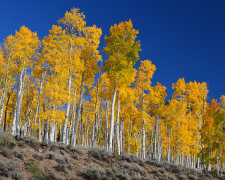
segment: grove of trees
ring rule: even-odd
[[[15,136],[32,136],[45,143],[60,142],[73,146],[79,145],[104,148],[109,152],[134,154],[144,159],[149,158],[194,168],[221,172],[225,162],[225,106],[225,98],[223,94],[218,103],[217,100],[207,101],[208,88],[206,82],[186,82],[183,77],[172,85],[174,91],[171,99],[166,101],[166,87],[159,83],[153,86],[151,82],[157,67],[149,60],[142,60],[138,69],[134,69],[134,64],[140,59],[139,54],[141,47],[140,42],[136,40],[139,33],[133,26],[131,20],[116,24],[110,28],[109,35],[105,37],[106,45],[103,49],[107,59],[103,60],[99,50],[100,38],[102,34],[101,28],[95,26],[87,26],[84,14],[78,9],[74,8],[58,21],[58,25],[53,25],[48,35],[41,41],[36,34],[23,25],[14,35],[7,36],[0,48],[0,131],[5,131]]]

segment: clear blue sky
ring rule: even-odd
[[[74,7],[79,8],[85,13],[88,26],[95,24],[103,29],[103,33],[100,50],[105,45],[104,36],[108,34],[110,26],[116,23],[127,20],[132,19],[134,26],[140,33],[138,37],[141,41],[142,51],[140,54],[141,60],[150,59],[156,65],[157,69],[153,78],[153,86],[156,82],[160,82],[168,88],[167,92],[170,98],[172,92],[171,88],[173,83],[177,81],[179,77],[184,77],[186,81],[204,81],[208,83],[208,87],[210,91],[208,100],[214,98],[218,98],[225,93],[225,0],[39,0],[35,1],[31,0],[0,0],[0,15],[1,19],[0,38],[1,43],[8,35],[15,33],[13,32],[23,25],[29,27],[32,31],[36,31],[41,39],[46,35],[53,24],[56,24],[58,19],[64,16],[64,13]]]

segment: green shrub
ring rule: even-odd
[[[44,160],[44,156],[40,154],[34,154],[33,156],[36,160],[40,161]]]
[[[83,169],[81,173],[83,177],[84,176],[86,179],[93,180],[106,180],[108,177],[107,178],[105,170],[101,168],[95,168],[97,167],[89,168],[91,167]]]
[[[91,148],[93,149],[89,149],[88,152],[89,155],[98,160],[105,161],[109,163],[111,162],[112,154],[102,149],[96,148]]]
[[[12,173],[12,178],[16,180],[24,180],[24,175],[18,171],[16,171]]]
[[[10,173],[10,172],[14,172],[18,167],[19,166],[17,162],[16,161],[12,161],[8,163],[7,164],[0,162],[0,176],[2,176],[9,177]]]
[[[9,171],[4,163],[0,162],[0,176],[1,176],[9,177],[9,173],[10,175]]]
[[[14,152],[14,156],[22,160],[23,160],[25,155],[24,156],[24,152],[20,152],[14,151],[13,154]]]
[[[68,147],[70,151],[79,155],[83,155],[84,153],[84,148],[82,146],[78,146],[72,147],[70,146]]]
[[[182,174],[178,175],[178,178],[181,180],[188,180],[188,177],[186,175]]]
[[[146,163],[152,166],[161,167],[165,167],[164,164],[155,160],[150,160],[152,159],[148,160],[147,159]]]
[[[41,167],[40,166],[40,162],[39,162],[35,160],[31,160],[27,163],[26,167],[27,171],[31,173],[32,173],[33,177],[36,179],[44,179],[45,177],[45,172],[43,168]]]
[[[147,172],[141,168],[136,164],[132,164],[127,162],[123,162],[119,163],[120,168],[122,169],[126,169],[130,171],[132,171],[136,173],[138,173],[142,175],[146,175]]]
[[[9,171],[13,171],[18,168],[19,164],[15,161],[12,161],[10,162],[5,165],[6,167]]]
[[[25,141],[17,141],[17,145],[21,147],[26,147],[27,145]]]
[[[14,148],[17,144],[15,140],[12,136],[12,135],[5,133],[1,133],[0,140],[0,145],[1,147],[5,147]]]
[[[131,180],[153,180],[153,178],[151,177],[147,177],[138,175],[138,176],[131,177]]]
[[[62,158],[57,159],[58,165],[54,168],[58,171],[62,171],[60,172],[68,173],[68,172],[67,168],[71,170],[72,170],[73,167],[70,162],[68,158],[66,157]]]
[[[1,155],[10,159],[13,157],[10,151],[11,150],[9,150],[5,148],[1,148],[0,151],[0,153]]]
[[[57,147],[62,150],[66,150],[66,145],[64,143],[60,142],[56,144]]]
[[[75,151],[72,156],[73,158],[79,160],[79,156]]]
[[[189,179],[193,180],[197,180],[199,178],[195,175],[191,174],[187,177],[189,177]]]
[[[51,151],[49,151],[43,154],[45,160],[46,159],[55,159],[55,154]]]
[[[24,141],[27,142],[25,143],[32,147],[35,148],[33,147],[38,147],[40,145],[39,142],[33,137],[28,136],[24,137]]]

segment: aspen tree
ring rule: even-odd
[[[145,159],[146,153],[146,139],[145,134],[146,136],[145,129],[145,103],[146,105],[145,98],[145,93],[146,91],[150,92],[151,80],[156,69],[155,65],[153,65],[151,61],[147,60],[144,61],[142,61],[140,67],[138,68],[136,80],[135,84],[138,92],[138,96],[140,97],[139,102],[140,102],[139,105],[141,107],[142,125],[142,158]]]
[[[3,53],[1,47],[0,48],[0,74],[1,80],[0,82],[2,87],[3,84],[3,88],[1,87],[0,93],[1,91],[0,104],[0,126],[2,122],[3,110],[4,110],[5,98],[7,84],[8,74],[8,70],[9,62],[6,62],[5,58],[3,57]]]
[[[108,37],[104,37],[107,43],[103,50],[109,58],[106,61],[102,70],[106,70],[109,78],[114,82],[114,91],[112,100],[111,105],[111,117],[110,128],[109,147],[109,151],[112,152],[112,148],[113,144],[112,144],[114,133],[114,109],[116,97],[117,87],[125,83],[129,84],[134,81],[134,77],[132,75],[134,71],[133,66],[134,64],[139,58],[138,52],[140,51],[140,42],[136,40],[138,31],[134,29],[131,21],[126,21],[119,24],[115,25],[110,28],[110,34]]]
[[[12,54],[12,62],[16,64],[18,68],[17,75],[18,78],[17,83],[17,99],[15,105],[15,109],[13,119],[12,130],[12,134],[14,135],[18,134],[19,136],[20,127],[21,111],[21,107],[23,96],[23,91],[24,81],[23,83],[24,76],[26,72],[26,69],[32,67],[32,57],[40,46],[40,42],[38,38],[36,33],[31,32],[27,27],[23,26],[22,26],[19,31],[15,31],[15,36],[12,37],[14,44],[13,43]]]

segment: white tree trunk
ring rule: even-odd
[[[145,138],[146,140],[145,133],[145,124],[144,109],[144,91],[142,91],[142,117],[143,115],[142,119],[143,117],[142,132],[142,157],[144,160],[146,156],[146,152],[145,147],[146,149],[145,145],[146,147]]]
[[[35,136],[35,131],[36,123],[37,115],[39,114],[40,108],[40,97],[42,92],[43,78],[41,78],[40,84],[40,88],[37,101],[37,106],[36,107],[34,120],[33,133],[32,135]]]
[[[72,126],[72,131],[71,129],[72,138],[74,135],[74,129],[76,114],[76,87],[74,93],[74,98],[73,103],[71,116],[72,120],[71,124]],[[70,143],[72,143],[71,141]]]
[[[79,122],[79,120],[81,112],[82,103],[83,95],[84,79],[84,74],[82,74],[81,86],[80,91],[80,97],[78,105],[78,110],[74,126],[74,131],[72,139],[72,146],[75,146],[76,144],[77,131]]]
[[[48,117],[45,121],[44,128],[44,137],[43,141],[47,144],[48,144],[48,128],[49,124],[48,120],[49,122]]]
[[[157,144],[155,143],[159,143],[157,141],[157,136],[158,132],[157,134],[158,130],[158,118],[156,115],[155,119],[155,123],[154,134],[154,139],[153,154],[153,158],[156,159],[157,159]]]
[[[121,151],[120,142],[119,131],[119,127],[120,121],[119,120],[120,106],[120,101],[119,97],[120,98],[118,93],[118,103],[117,114],[116,127],[116,131],[117,143],[117,147],[118,155],[120,155],[120,149]]]
[[[68,100],[65,116],[65,118],[63,130],[63,136],[62,140],[64,144],[65,143],[68,142],[67,137],[68,137],[67,134],[67,123],[69,119],[70,102],[70,98],[71,84],[72,74],[70,74],[69,82],[68,91],[68,97],[69,95]]]
[[[19,135],[20,125],[20,115],[21,107],[23,92],[23,80],[24,66],[18,78],[17,87],[17,97],[15,105],[13,120],[12,127],[12,135]]]
[[[41,121],[39,117],[38,119],[39,127],[39,131],[38,135],[39,139],[39,142],[42,142],[42,130]]]
[[[124,143],[123,137],[124,123],[123,121],[120,121],[120,153],[124,152],[123,151]]]
[[[8,71],[9,61],[8,61],[6,69],[5,82],[2,93],[1,97],[0,108],[0,124],[1,126],[3,112],[4,108],[5,95],[6,91],[8,76]]]
[[[113,148],[113,144],[114,130],[114,108],[115,104],[116,96],[117,87],[115,83],[114,90],[114,91],[111,107],[111,116],[110,129],[109,144],[109,152],[112,152]]]
[[[106,116],[105,131],[105,146],[107,152],[108,150],[108,125],[109,111],[109,103],[107,99],[106,101]]]
[[[93,147],[95,147],[97,143],[96,144],[97,139],[98,127],[98,102],[99,96],[98,98],[99,90],[99,79],[98,79],[96,84],[97,88],[96,95],[95,110],[95,123],[92,125],[94,126],[93,133],[93,138],[92,143],[93,141]]]
[[[143,118],[143,121],[142,134],[143,132],[142,137],[142,158],[145,159],[146,158],[146,154],[145,147],[146,146],[145,141],[146,137],[145,136],[145,118]]]

